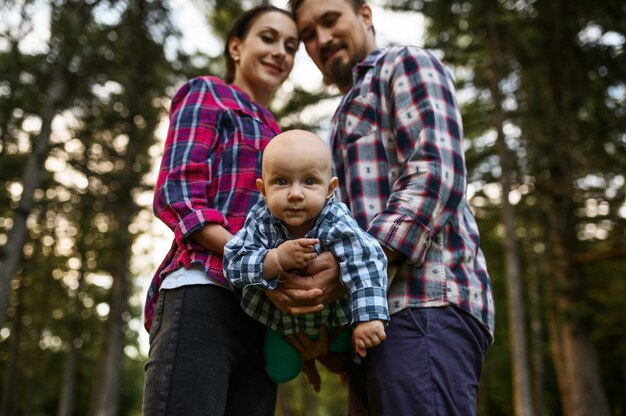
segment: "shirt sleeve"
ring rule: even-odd
[[[332,225],[325,235],[320,236],[321,240],[328,241],[326,248],[336,257],[339,264],[341,280],[350,295],[352,320],[351,324],[355,325],[360,322],[375,320],[390,321],[386,296],[387,278],[387,262],[385,254],[377,241],[361,229],[353,218],[349,215],[346,207],[346,213],[332,219]]]
[[[403,169],[394,185],[386,208],[372,220],[367,231],[385,246],[406,256],[411,263],[421,264],[433,236],[439,232],[462,201],[466,186],[466,173],[462,143],[462,124],[452,80],[442,63],[429,53],[420,49],[405,48],[396,55],[390,78],[383,83],[388,86],[388,107],[393,115],[393,124],[396,135],[398,163]]]
[[[212,180],[212,170],[216,157],[214,150],[219,137],[222,112],[216,104],[210,81],[205,78],[195,78],[182,87],[173,99],[170,112],[170,125],[167,136],[164,153],[156,186],[153,206],[155,215],[163,221],[174,233],[176,241],[181,244],[194,232],[200,229],[207,223],[217,223],[226,227],[228,224],[221,212],[211,207],[208,191]]]
[[[262,290],[272,290],[276,288],[278,284],[278,278],[268,281],[262,277],[264,260],[268,252],[271,248],[267,236],[268,232],[261,232],[262,227],[268,226],[259,218],[261,218],[257,204],[250,212],[247,217],[243,228],[235,234],[233,238],[224,246],[224,274],[235,287],[242,288],[255,287]]]

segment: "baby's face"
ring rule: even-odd
[[[338,178],[331,178],[330,160],[327,148],[323,142],[321,149],[318,143],[304,138],[293,142],[286,141],[272,147],[271,151],[264,153],[263,170],[263,179],[257,183],[266,201],[268,208],[272,215],[280,219],[294,235],[302,235],[313,227],[317,217],[332,194]]]

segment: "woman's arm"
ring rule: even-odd
[[[221,254],[223,254],[225,244],[234,236],[221,225],[216,223],[208,223],[201,229],[191,234],[191,238],[208,250]]]
[[[182,245],[194,234],[199,233],[196,238],[205,234],[202,230],[205,225],[212,224],[228,227],[227,221],[221,212],[212,206],[208,190],[213,179],[213,164],[216,157],[215,149],[219,140],[218,133],[221,127],[222,111],[216,101],[211,80],[203,78],[194,78],[183,86],[174,97],[170,111],[170,124],[155,190],[153,207],[155,215],[171,229],[177,242]],[[218,234],[219,242],[224,236],[221,230]]]

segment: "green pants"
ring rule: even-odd
[[[300,373],[303,363],[303,359],[299,352],[286,340],[284,336],[269,328],[266,329],[264,350],[265,356],[265,368],[267,373],[272,380],[277,383],[285,383],[293,379]],[[351,330],[348,328],[341,330],[335,339],[331,342],[329,347],[330,351],[340,353],[348,351],[351,343]],[[318,337],[311,336],[312,340]],[[331,334],[332,329],[328,329]]]

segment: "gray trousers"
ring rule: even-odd
[[[196,285],[163,291],[160,294],[150,334],[150,352],[145,368],[143,407],[144,416],[168,415],[195,416],[232,415],[269,416],[274,415],[276,395],[276,384],[271,381],[264,371],[263,346],[265,327],[243,313],[239,305],[239,301],[232,292],[215,285]]]

